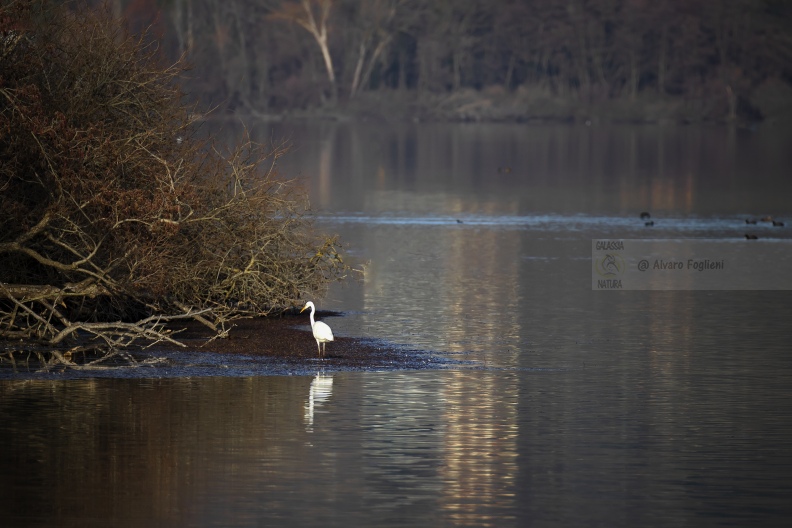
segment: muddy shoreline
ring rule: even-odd
[[[325,357],[320,359],[307,315],[284,314],[280,316],[236,320],[226,339],[212,339],[213,332],[199,323],[192,321],[174,328],[175,337],[184,347],[168,343],[159,343],[143,349],[131,349],[115,353],[105,360],[90,354],[73,356],[71,365],[40,360],[44,356],[22,350],[12,354],[8,349],[0,362],[0,379],[55,379],[100,377],[107,378],[143,378],[213,376],[309,375],[320,372],[416,370],[451,368],[466,363],[443,357],[430,351],[420,350],[381,340],[335,336],[335,340],[327,344]],[[320,312],[318,316],[332,326],[334,317],[343,317],[342,313]]]
[[[212,331],[197,323],[191,323],[175,337],[187,346],[183,348],[162,344],[149,348],[147,353],[168,358],[177,358],[184,353],[211,354],[216,362],[230,361],[237,369],[247,363],[253,368],[255,374],[302,374],[320,369],[324,371],[374,371],[448,368],[460,363],[428,351],[415,349],[381,340],[354,338],[335,335],[334,341],[326,344],[326,356],[320,359],[315,341],[311,333],[308,315],[285,314],[281,316],[262,317],[238,320],[225,339],[211,339]],[[334,318],[345,316],[341,313],[321,311],[316,316],[332,327]]]

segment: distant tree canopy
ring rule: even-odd
[[[175,340],[164,326],[169,319],[196,318],[222,335],[235,317],[269,313],[318,292],[345,272],[333,238],[316,237],[307,218],[307,199],[293,183],[278,178],[272,166],[284,149],[260,147],[249,142],[230,150],[200,138],[191,107],[185,106],[177,82],[184,69],[180,63],[164,65],[156,48],[145,36],[132,38],[110,14],[35,0],[3,0],[0,4],[0,337],[54,346],[96,343],[114,349],[139,341]]]
[[[399,89],[432,94],[452,93],[465,89],[540,90],[553,95],[590,102],[646,97],[724,100],[717,112],[774,113],[774,104],[792,94],[792,2],[785,0],[232,0],[115,0],[116,8],[137,24],[153,23],[175,57],[186,52],[197,73],[191,89],[236,107],[270,111],[308,107],[336,97],[343,101],[365,92]]]

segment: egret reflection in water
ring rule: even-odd
[[[307,430],[311,431],[314,421],[314,416],[315,410],[329,399],[332,393],[333,383],[333,379],[332,375],[321,373],[317,373],[310,385],[308,399],[305,405],[305,421]]]

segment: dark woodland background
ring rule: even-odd
[[[114,0],[108,5],[136,31],[149,27],[170,59],[185,55],[193,69],[184,89],[228,113],[268,114],[349,114],[366,117],[475,120],[598,119],[633,121],[774,120],[792,117],[792,2],[783,0],[143,0]]]

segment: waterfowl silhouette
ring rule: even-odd
[[[755,219],[746,219],[745,222],[746,224],[750,224],[754,225],[757,224],[757,220]]]
[[[749,234],[745,234],[745,238],[749,240],[756,240],[759,238],[755,235]]]
[[[645,220],[651,218],[651,216],[649,212],[643,212],[640,214],[640,218]]]
[[[644,225],[648,227],[654,226],[654,221],[648,221],[647,223],[646,221]]]
[[[772,222],[773,226],[778,226],[782,227],[785,225],[784,222],[781,221],[777,221],[773,220]]]

